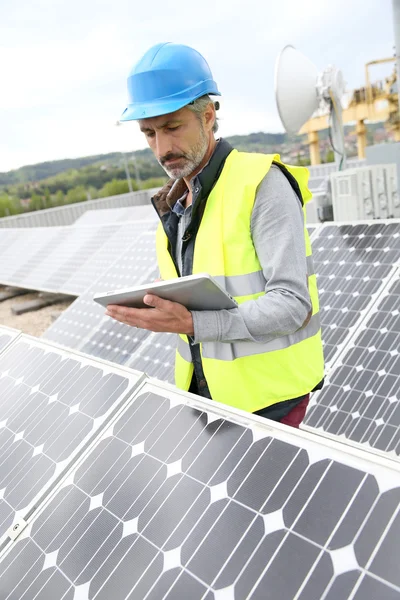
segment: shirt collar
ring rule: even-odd
[[[219,139],[209,160],[200,173],[199,173],[189,182],[192,188],[192,192],[197,196],[202,192],[202,197],[207,197],[219,176],[227,157],[234,148],[222,138]],[[152,202],[156,209],[160,217],[172,211],[177,201],[181,199],[188,190],[186,184],[183,179],[169,180],[165,186],[152,197]]]

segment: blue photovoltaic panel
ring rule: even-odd
[[[400,456],[400,274],[396,273],[395,278],[377,302],[371,314],[350,343],[330,374],[323,390],[315,394],[305,420],[306,425],[340,436],[352,441],[366,444],[374,448]]]
[[[138,374],[119,370],[108,365],[91,361],[78,355],[63,352],[52,346],[26,336],[22,336],[4,352],[0,354],[0,538],[4,535],[16,517],[25,516],[32,505],[61,474],[66,466],[106,421],[115,408],[121,403],[138,379]]]
[[[325,356],[327,363],[331,364],[337,352],[342,350],[349,336],[371,303],[378,294],[391,272],[392,267],[400,258],[400,221],[369,224],[364,223],[340,225],[333,224],[325,225],[312,243],[314,264],[319,289],[320,311]]]
[[[190,400],[188,396],[147,383],[66,481],[3,558],[0,564],[1,598],[70,600],[399,600],[400,596],[400,576],[397,557],[400,551],[400,475],[398,466],[383,460],[380,465],[371,461],[368,453],[349,453],[345,446],[324,443],[322,439],[286,428],[260,424],[252,417],[228,416],[220,405]]]

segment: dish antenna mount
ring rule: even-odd
[[[342,118],[342,106],[341,102],[345,89],[342,72],[333,66],[329,66],[320,73],[314,64],[293,46],[289,45],[284,47],[277,59],[275,70],[275,92],[278,111],[285,130],[290,134],[296,134],[314,113],[321,114],[329,113],[329,129],[330,141],[333,149],[338,170],[346,169],[346,159]]]

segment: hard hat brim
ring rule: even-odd
[[[177,111],[194,101],[195,98],[191,97],[189,98],[183,98],[165,101],[157,103],[155,102],[145,104],[141,103],[130,104],[122,114],[119,120],[122,122],[125,121],[146,119],[172,113]],[[210,95],[222,96],[220,92],[215,91],[207,93]],[[202,92],[198,97],[204,95]]]

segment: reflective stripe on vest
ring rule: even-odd
[[[265,344],[261,343],[237,342],[230,343],[208,342],[203,342],[203,357],[226,361],[231,361],[239,358],[272,352],[286,348],[316,335],[321,327],[320,322],[319,313],[315,313],[311,318],[307,325],[292,334],[276,338]],[[190,345],[179,337],[178,346],[178,352],[184,360],[191,362]]]
[[[246,275],[222,276],[214,276],[214,278],[227,292],[233,296],[246,296],[261,293],[265,291],[266,282],[262,270],[257,271]],[[310,278],[314,273],[313,259],[311,255],[306,257],[307,267],[307,274]]]

